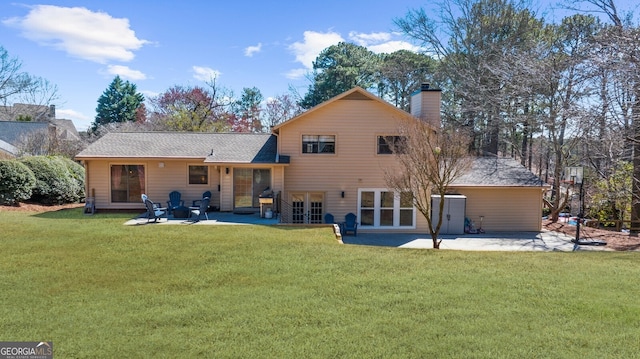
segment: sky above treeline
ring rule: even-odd
[[[322,50],[343,41],[363,46],[376,53],[389,53],[402,49],[419,51],[418,47],[398,31],[393,21],[406,15],[409,10],[422,8],[435,15],[435,8],[423,0],[358,0],[348,1],[326,0],[321,2],[293,1],[138,1],[54,1],[53,2],[20,1],[0,3],[0,44],[9,54],[22,62],[22,70],[46,79],[58,87],[59,100],[55,101],[57,118],[71,119],[79,130],[86,130],[94,119],[98,99],[116,75],[135,84],[138,90],[148,98],[156,96],[174,86],[206,86],[206,82],[215,77],[218,85],[240,96],[244,88],[258,87],[265,99],[288,93],[290,86],[303,95],[310,83],[307,75],[312,68],[312,63]],[[563,13],[550,5],[538,5],[532,9],[553,21]],[[634,4],[627,0],[619,2],[622,9],[631,10]]]

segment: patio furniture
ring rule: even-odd
[[[197,207],[191,207],[191,216],[195,216],[196,217],[194,221],[194,222],[198,222],[200,219],[201,215],[204,215],[207,220],[209,220],[207,212],[208,206],[209,208],[210,198],[206,198],[202,199],[199,206]]]
[[[173,191],[169,193],[169,201],[167,201],[167,210],[169,214],[173,211],[172,210],[180,206],[184,206],[184,202],[181,198],[181,193],[177,191]]]
[[[357,236],[357,217],[356,215],[352,213],[348,213],[345,217],[345,222],[343,222],[342,227],[342,234],[343,236],[347,234],[347,232],[353,232],[354,236]]]
[[[177,206],[179,207],[174,208],[172,212],[172,215],[173,219],[186,219],[190,217],[191,213],[191,211],[189,207],[181,206]]]
[[[324,217],[324,222],[327,224],[335,224],[334,216],[332,214],[328,213],[326,213]]]
[[[206,198],[211,198],[212,194],[211,191],[206,191],[202,194],[202,198],[198,200],[194,200],[192,203],[192,207],[194,207],[199,206],[202,200]]]
[[[147,222],[148,224],[151,219],[155,222],[162,217],[165,213],[164,208],[160,208],[155,205],[152,201],[147,198],[142,197],[144,198],[144,201],[147,212],[146,215],[148,221]]]

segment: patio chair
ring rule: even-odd
[[[209,220],[207,212],[208,206],[209,208],[210,198],[207,197],[200,200],[200,204],[198,209],[191,210],[191,216],[195,215],[195,219],[194,222],[198,222],[199,221],[201,216],[204,215],[207,220]]]
[[[167,210],[170,215],[172,211],[172,210],[178,207],[184,206],[184,202],[181,198],[181,193],[177,191],[173,191],[169,193],[169,201],[167,201]]]
[[[352,213],[348,213],[345,217],[345,221],[342,225],[342,234],[343,236],[347,234],[347,232],[353,232],[354,236],[357,236],[357,217],[356,215]]]
[[[325,224],[335,224],[334,216],[332,214],[328,213],[327,212],[324,216],[324,220]]]
[[[194,207],[199,206],[199,205],[203,199],[208,198],[210,199],[212,195],[211,191],[206,191],[202,194],[202,198],[198,200],[194,200],[192,203],[192,207]]]
[[[146,203],[147,199],[148,201],[148,196],[146,194],[142,194],[141,197],[143,203]],[[152,202],[154,210],[160,208],[160,205]]]
[[[145,197],[144,201],[147,212],[146,216],[148,220],[147,224],[152,218],[154,222],[155,222],[163,216],[165,212],[157,208],[152,201]]]

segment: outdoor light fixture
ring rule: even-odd
[[[225,169],[225,172],[228,176],[229,172],[229,168],[227,166]]]
[[[343,190],[341,193],[341,198],[344,198],[345,197],[345,193]]]
[[[579,206],[577,218],[576,229],[576,233],[575,240],[572,241],[575,244],[574,249],[575,250],[577,245],[581,244],[580,237],[580,227],[583,215],[583,183],[584,169],[581,165],[577,167],[567,167],[565,172],[565,176],[573,186],[579,185]]]
[[[584,168],[580,166],[578,167],[566,167],[565,177],[573,186],[578,185],[579,187],[579,207],[576,226],[576,237],[572,241],[574,244],[574,250],[578,249],[578,245],[593,245],[598,246],[607,244],[607,242],[600,240],[589,240],[580,238],[580,228],[584,215],[584,192],[583,188],[584,184]]]
[[[164,162],[159,162],[158,165],[159,168],[164,168],[165,165]]]

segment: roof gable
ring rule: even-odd
[[[391,111],[399,115],[399,117],[413,117],[409,113],[392,105],[386,101],[374,95],[360,87],[356,86],[350,90],[344,92],[322,103],[317,105],[301,114],[286,121],[272,128],[274,133],[278,133],[280,128],[287,126],[294,122],[307,117],[319,110],[326,107],[331,106],[337,102],[343,100],[373,101],[382,105]]]

